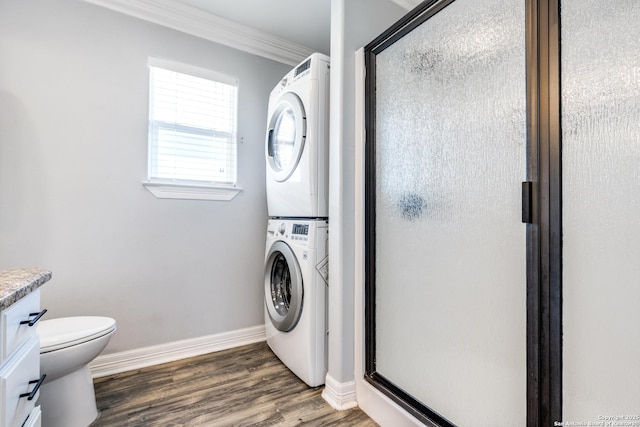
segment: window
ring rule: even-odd
[[[149,126],[148,179],[144,184],[156,197],[219,200],[231,200],[240,190],[236,185],[236,164],[237,160],[236,133],[238,84],[235,78],[188,65],[150,58],[149,63],[150,75]]]

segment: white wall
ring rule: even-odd
[[[328,381],[324,396],[335,408],[352,406],[349,401],[354,382],[354,343],[362,337],[354,335],[354,314],[355,270],[362,267],[356,264],[355,254],[356,242],[356,228],[365,226],[355,214],[356,189],[355,112],[355,51],[367,44],[408,11],[389,0],[332,0],[331,79],[331,132],[330,235],[330,262],[331,280],[329,292],[329,357]]]
[[[0,4],[0,268],[41,267],[52,270],[54,278],[42,288],[43,307],[49,308],[48,318],[73,315],[102,315],[115,317],[119,328],[105,353],[109,353],[249,327],[263,323],[262,292],[266,207],[263,150],[263,137],[269,91],[291,67],[74,0],[3,0]],[[146,176],[148,81],[147,57],[161,57],[212,69],[239,77],[239,179],[244,190],[232,202],[218,202],[156,199],[140,184]]]

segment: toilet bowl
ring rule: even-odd
[[[47,376],[40,389],[39,403],[42,411],[42,425],[48,427],[86,427],[98,417],[92,378],[88,364],[103,351],[116,329],[115,320],[107,317],[86,316],[82,317],[68,317],[41,321],[37,328],[40,339],[40,371]]]

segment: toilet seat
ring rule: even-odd
[[[37,327],[37,331],[40,338],[40,353],[45,353],[62,349],[76,345],[95,339],[113,332],[116,328],[116,323],[114,319],[106,317],[92,316],[75,316],[41,321]]]

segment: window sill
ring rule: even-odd
[[[144,181],[142,185],[157,198],[162,199],[208,200],[217,201],[231,201],[242,189],[238,187],[216,185],[204,185],[177,183],[172,183]]]

